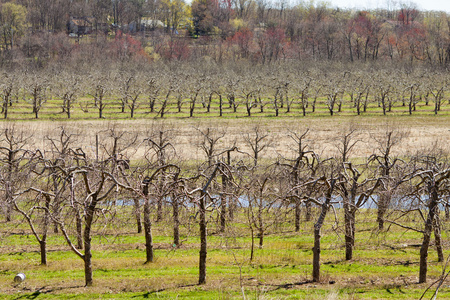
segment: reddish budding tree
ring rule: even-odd
[[[256,37],[257,41],[259,55],[263,64],[273,62],[271,61],[276,61],[284,54],[285,40],[285,34],[283,29],[279,27],[274,28],[270,28],[266,30],[263,34],[260,34]]]
[[[239,49],[239,51],[238,55],[242,58],[247,58],[249,57],[253,39],[253,32],[249,29],[246,27],[242,27],[244,28],[241,28],[236,32],[232,38],[232,42],[233,42],[238,45]]]

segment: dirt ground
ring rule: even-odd
[[[144,139],[161,130],[167,131],[176,153],[172,151],[174,155],[184,160],[192,159],[199,160],[205,159],[205,155],[199,146],[202,139],[201,131],[206,132],[208,127],[213,136],[218,137],[223,135],[217,146],[217,153],[236,145],[241,151],[250,152],[250,147],[245,141],[245,136],[254,139],[256,127],[261,135],[267,135],[263,142],[269,144],[261,154],[262,158],[293,157],[297,146],[291,137],[295,131],[299,135],[310,129],[305,141],[309,148],[324,156],[334,155],[338,153],[337,147],[338,141],[350,128],[358,128],[357,143],[352,154],[355,157],[367,157],[376,152],[379,145],[380,137],[385,136],[387,131],[395,130],[395,139],[400,141],[394,148],[394,153],[404,155],[438,147],[450,152],[450,118],[429,116],[406,116],[386,118],[384,117],[360,117],[281,118],[250,119],[246,118],[226,119],[206,119],[133,120],[119,121],[90,121],[62,122],[40,121],[13,123],[3,123],[1,128],[7,128],[13,126],[18,130],[23,130],[26,135],[30,135],[36,148],[50,150],[49,137],[56,138],[62,126],[68,132],[76,135],[78,140],[75,145],[80,146],[89,154],[95,155],[96,135],[99,134],[99,144],[109,144],[106,148],[111,147],[110,133],[113,128],[117,136],[126,131],[122,144],[126,144],[126,140],[137,135],[136,143],[124,152],[130,159],[142,157],[147,144]]]

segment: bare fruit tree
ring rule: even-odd
[[[12,101],[14,96],[17,92],[17,86],[16,82],[17,78],[13,74],[9,76],[7,73],[3,74],[4,81],[0,84],[0,100],[2,104],[2,109],[1,113],[3,113],[4,119],[8,119],[8,110],[11,105],[12,105]]]
[[[55,89],[57,90],[56,94],[62,101],[61,106],[63,114],[65,112],[69,120],[72,115],[72,110],[76,102],[80,92],[80,81],[78,77],[74,75],[64,74],[66,75],[61,75],[58,79],[56,83]]]
[[[396,157],[393,152],[398,145],[405,139],[408,133],[400,128],[387,124],[383,133],[378,136],[372,136],[377,148],[375,153],[369,158],[369,163],[374,165],[378,170],[378,174],[383,180],[383,184],[379,191],[377,203],[378,208],[377,219],[379,230],[384,230],[384,216],[389,207],[392,198],[399,185],[397,181],[394,178],[397,165],[403,162],[400,158]]]
[[[18,185],[26,183],[19,177],[23,174],[21,170],[27,166],[23,164],[29,151],[28,147],[33,135],[29,135],[25,130],[17,129],[15,125],[10,125],[8,124],[2,129],[0,137],[0,161],[2,172],[2,180],[4,199],[3,198],[4,205],[3,205],[7,223],[11,220],[11,216],[14,196],[19,189]]]
[[[23,92],[23,97],[25,101],[31,104],[32,108],[32,112],[37,120],[39,117],[39,113],[43,106],[47,101],[49,96],[48,91],[49,85],[48,80],[44,74],[34,74],[25,78],[28,79],[24,81]]]

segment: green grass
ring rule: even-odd
[[[38,244],[18,215],[11,223],[0,222],[1,241],[0,264],[0,299],[30,299],[34,298],[63,299],[119,299],[123,298],[200,299],[242,299],[242,293],[249,299],[418,299],[426,288],[428,284],[417,284],[418,273],[419,248],[414,245],[420,244],[422,237],[420,233],[393,227],[387,232],[377,232],[373,215],[374,211],[364,210],[360,213],[357,225],[356,247],[353,261],[345,261],[342,229],[331,227],[333,218],[329,216],[322,234],[321,270],[323,281],[319,283],[310,283],[312,267],[312,222],[303,222],[300,232],[294,233],[290,218],[281,226],[271,229],[265,238],[263,248],[256,247],[253,261],[249,262],[251,240],[244,216],[240,215],[224,234],[216,234],[216,223],[210,222],[209,226],[207,272],[207,283],[200,286],[196,284],[198,275],[198,254],[199,242],[196,224],[182,225],[183,245],[177,249],[173,248],[170,227],[170,210],[165,213],[166,218],[153,227],[155,250],[155,262],[145,265],[144,235],[135,233],[134,222],[125,222],[128,213],[126,207],[122,213],[118,215],[121,226],[110,226],[106,232],[96,234],[93,239],[94,287],[85,288],[82,260],[69,250],[61,236],[53,233],[49,236],[48,266],[41,266]],[[430,247],[428,276],[430,283],[437,278],[442,270],[434,249]],[[16,286],[12,281],[17,272],[24,272],[28,279]],[[439,294],[440,298],[450,297],[450,288],[445,283]],[[447,239],[447,224],[444,223],[443,240]],[[99,232],[101,224],[94,231]]]
[[[252,118],[303,118],[301,108],[299,103],[295,102],[291,105],[291,110],[288,114],[286,104],[283,108],[279,108],[279,116],[275,117],[275,109],[268,99],[264,108],[264,112],[260,112],[260,108],[256,107],[251,110],[251,114]],[[82,97],[75,102],[71,111],[71,119],[76,120],[90,120],[99,118],[99,114],[98,110],[94,105],[92,97]],[[44,104],[39,113],[39,119],[46,120],[67,120],[67,113],[62,113],[61,100],[53,97]],[[117,97],[111,96],[105,100],[107,104],[103,112],[103,118],[111,120],[119,120],[130,119],[130,110],[127,106],[124,113],[121,112],[121,105],[120,101]],[[13,120],[32,120],[36,118],[32,110],[32,106],[29,102],[22,100],[14,101],[8,112],[8,119]],[[172,118],[180,119],[189,118],[189,100],[185,99],[181,112],[178,112],[175,98],[169,100],[168,106],[166,110],[165,118],[174,119]],[[159,112],[161,103],[157,102],[154,112],[150,112],[146,99],[142,97],[135,111],[134,119],[140,119],[159,118]],[[213,99],[209,113],[201,104],[197,102],[194,112],[194,118],[214,118],[219,116],[219,106],[218,99]],[[310,99],[310,104],[307,110],[307,118],[316,117],[329,117],[330,113],[326,103],[326,98],[322,97],[317,99],[316,109],[312,113],[312,99]],[[223,109],[223,118],[247,118],[247,112],[244,104],[239,105],[236,112],[228,106],[228,102],[224,102]],[[356,116],[356,108],[352,107],[350,100],[346,95],[343,100],[343,104],[340,113],[336,104],[335,108],[335,117]],[[434,102],[430,101],[428,106],[422,101],[416,104],[416,110],[412,112],[412,116],[427,116],[434,115]],[[361,110],[361,115],[366,117],[383,116],[382,109],[373,99],[370,98],[366,113]],[[395,102],[391,111],[386,113],[389,116],[409,116],[408,103],[404,107],[401,102]],[[446,116],[450,116],[450,106],[449,101],[442,101],[441,110],[437,115]],[[83,111],[80,107],[87,108],[87,111]]]

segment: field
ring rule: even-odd
[[[263,248],[255,250],[253,262],[249,262],[251,238],[241,214],[225,233],[218,235],[213,216],[210,221],[207,269],[207,284],[197,285],[199,241],[197,237],[197,226],[190,221],[186,214],[183,223],[182,245],[174,250],[171,244],[170,222],[166,219],[154,225],[155,261],[145,265],[144,240],[142,234],[137,234],[127,218],[127,207],[117,207],[122,219],[109,228],[97,227],[93,240],[94,248],[94,287],[84,288],[82,261],[69,251],[61,237],[52,235],[49,240],[49,266],[39,266],[39,247],[20,217],[9,224],[1,223],[2,237],[0,287],[3,299],[39,299],[43,298],[66,299],[74,298],[81,299],[103,298],[110,299],[130,298],[185,299],[291,299],[418,299],[430,284],[417,284],[418,256],[421,234],[393,227],[384,232],[378,232],[370,210],[363,211],[358,215],[355,258],[350,261],[344,261],[342,223],[334,224],[331,215],[323,232],[322,269],[324,275],[321,283],[314,283],[310,280],[313,237],[311,233],[313,222],[302,222],[301,230],[296,234],[288,221],[271,229],[266,238]],[[433,282],[442,272],[443,264],[437,262],[435,251],[430,248],[429,263],[429,283]],[[450,298],[450,289],[445,283],[440,289],[439,298]],[[19,272],[25,273],[27,277],[23,283],[15,284],[12,279]],[[448,250],[447,221],[443,235]],[[425,299],[429,299],[433,292],[429,292]]]
[[[141,140],[147,137],[154,129],[163,128],[170,131],[174,146],[179,156],[197,160],[204,158],[202,152],[197,145],[200,135],[197,129],[203,130],[209,127],[224,134],[221,144],[222,148],[235,142],[245,151],[250,149],[243,142],[243,135],[250,132],[257,126],[268,133],[272,140],[271,146],[266,151],[265,155],[273,159],[280,155],[289,156],[292,151],[292,141],[288,136],[290,131],[302,132],[309,128],[311,133],[307,143],[315,150],[328,155],[334,155],[334,143],[338,133],[346,130],[350,126],[354,126],[360,130],[362,142],[356,145],[354,156],[361,157],[370,156],[377,146],[371,141],[371,137],[381,134],[389,128],[397,127],[409,133],[400,146],[394,149],[398,153],[413,152],[417,149],[428,148],[435,142],[446,143],[450,138],[450,126],[449,117],[445,115],[406,116],[366,116],[354,117],[350,116],[320,117],[245,118],[226,118],[222,119],[212,118],[153,119],[139,120],[118,120],[104,121],[100,120],[60,121],[47,121],[13,122],[33,134],[36,147],[41,148],[45,147],[46,136],[56,135],[60,127],[66,127],[83,136],[80,142],[86,146],[92,146],[95,142],[95,135],[113,129],[138,135]],[[142,149],[137,146],[127,154],[132,159],[142,153]]]
[[[286,218],[270,227],[266,232],[263,248],[255,248],[254,258],[250,262],[251,234],[244,211],[240,211],[224,232],[219,233],[217,211],[208,214],[208,251],[206,284],[198,285],[198,257],[199,249],[198,224],[192,207],[185,207],[182,212],[181,233],[182,245],[173,248],[171,213],[166,206],[163,220],[153,224],[153,239],[155,250],[155,262],[145,264],[144,235],[137,233],[129,206],[116,206],[112,210],[117,218],[112,222],[97,222],[93,234],[94,286],[84,287],[83,262],[69,249],[61,235],[50,233],[48,239],[48,266],[39,265],[39,246],[23,218],[16,213],[11,223],[0,217],[0,298],[11,299],[53,298],[58,299],[118,299],[122,298],[203,299],[418,299],[432,282],[438,279],[445,267],[445,263],[438,263],[434,248],[430,247],[428,261],[428,283],[418,284],[420,242],[424,234],[391,225],[381,232],[377,229],[375,209],[362,209],[357,213],[355,254],[353,260],[345,261],[343,210],[338,208],[327,216],[322,232],[321,270],[322,278],[320,283],[311,282],[313,236],[312,231],[319,212],[314,210],[312,221],[305,221],[303,213],[300,232],[294,232],[292,211],[286,211]],[[412,116],[404,115],[323,116],[319,115],[248,118],[233,116],[220,119],[207,117],[191,118],[146,119],[106,121],[102,120],[52,121],[44,120],[9,122],[2,125],[20,128],[31,134],[33,147],[48,150],[48,136],[55,136],[62,126],[78,134],[81,145],[87,149],[94,144],[96,134],[112,129],[137,134],[142,141],[153,129],[164,128],[170,130],[178,157],[190,161],[200,161],[206,159],[198,147],[199,131],[210,127],[225,134],[219,146],[223,148],[235,142],[239,145],[243,144],[243,135],[257,127],[271,135],[271,144],[264,154],[270,162],[279,157],[292,155],[289,131],[303,132],[306,128],[310,128],[309,145],[322,155],[335,155],[336,134],[351,126],[360,128],[360,141],[354,152],[355,160],[367,157],[376,151],[376,145],[371,141],[371,137],[381,134],[389,127],[400,128],[409,133],[396,152],[400,154],[413,153],[419,149],[432,147],[436,141],[447,151],[450,138],[450,122],[447,114],[418,113]],[[448,221],[442,217],[442,234],[445,258],[450,254],[448,239]],[[133,161],[144,152],[142,144],[138,144],[126,154]],[[450,298],[450,289],[446,281],[439,291],[439,298]],[[22,284],[13,283],[14,276],[21,271],[28,277]],[[420,216],[411,214],[407,222],[414,225]],[[434,291],[434,285],[424,298],[429,299]],[[248,146],[242,146],[241,151],[249,151]]]
[[[261,112],[260,103],[253,101],[251,105],[251,118],[273,119],[278,118],[302,118],[301,102],[297,100],[290,100],[289,111],[286,102],[282,105],[278,103],[279,114],[277,118],[273,100],[268,96],[262,100],[263,112]],[[99,113],[92,96],[79,97],[72,105],[70,118],[76,120],[88,120],[99,119]],[[104,106],[101,119],[112,120],[119,120],[130,119],[130,108],[126,104],[124,113],[120,110],[122,105],[119,95],[110,95],[104,101]],[[63,101],[55,95],[42,104],[39,113],[39,119],[56,121],[67,120],[67,114],[62,110]],[[31,120],[36,119],[31,102],[20,99],[13,101],[12,105],[8,110],[8,120]],[[160,112],[163,99],[157,99],[153,113],[149,107],[148,99],[142,96],[136,104],[133,119],[157,119],[161,117]],[[183,100],[179,112],[176,98],[169,98],[164,114],[164,118],[175,119],[185,119],[190,117],[191,100],[187,98]],[[207,102],[198,100],[194,106],[193,118],[218,118],[220,113],[219,100],[213,97],[209,109],[207,107]],[[236,112],[231,104],[230,106],[227,99],[223,101],[222,118],[227,119],[243,118],[248,116],[244,99],[238,97],[235,101]],[[310,96],[306,110],[306,117],[321,118],[330,115],[326,96],[317,97],[314,112],[312,106],[314,98]],[[341,109],[338,109],[338,100],[334,105],[334,117],[340,117],[357,116],[357,111],[349,97],[345,95],[340,99]],[[434,102],[430,99],[428,103],[419,99],[414,102],[413,116],[428,116],[434,114]],[[361,106],[361,115],[370,117],[383,115],[381,104],[375,99],[376,95],[371,95],[368,100],[366,112]],[[403,103],[398,100],[393,102],[391,110],[385,113],[390,116],[409,116],[409,109],[408,102]],[[450,116],[450,102],[443,100],[438,115]]]

